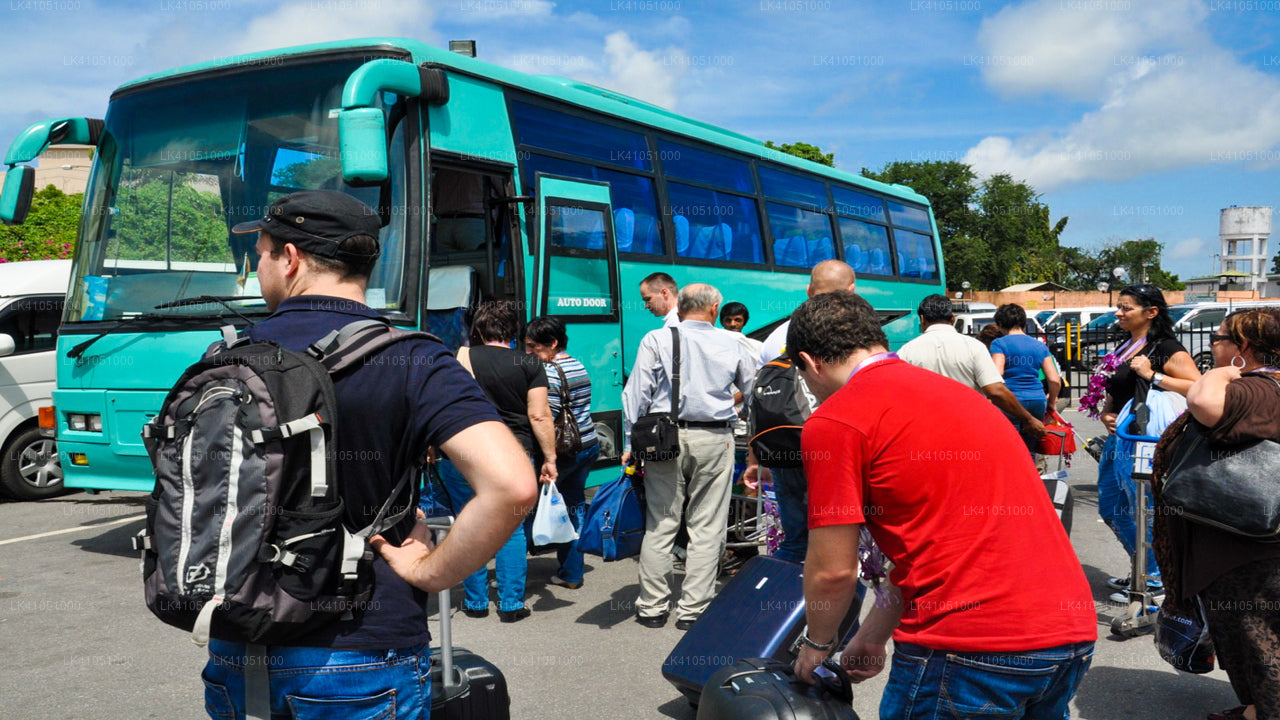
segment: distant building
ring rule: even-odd
[[[1267,252],[1267,241],[1271,232],[1272,208],[1268,206],[1233,206],[1220,210],[1220,232],[1221,246],[1220,265],[1218,269],[1219,290],[1224,281],[1245,289],[1263,293],[1267,296],[1273,296],[1267,290],[1270,258]]]
[[[51,184],[67,194],[83,193],[86,188],[95,147],[87,145],[55,145],[50,147],[37,158],[35,187],[37,191]],[[0,172],[0,183],[6,173]]]

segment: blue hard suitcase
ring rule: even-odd
[[[839,670],[825,678],[819,677],[819,685],[809,685],[795,678],[790,663],[775,660],[747,659],[721,669],[711,676],[702,694],[702,700],[696,716],[697,720],[859,720],[852,707],[852,688],[847,677]]]
[[[703,614],[678,642],[664,662],[662,673],[693,705],[697,705],[704,686],[715,672],[747,658],[763,658],[789,663],[794,661],[793,647],[805,626],[802,574],[803,565],[765,556],[757,556],[748,560],[734,577],[728,581]],[[859,585],[859,591],[841,627],[841,638],[848,638],[856,630],[864,591]]]

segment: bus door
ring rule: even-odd
[[[592,380],[592,412],[601,445],[599,467],[616,466],[621,454],[621,393],[624,381],[619,276],[609,184],[569,179],[538,173],[536,183],[538,237],[535,280],[532,284],[532,316],[554,316],[565,323],[568,340],[567,352],[584,364]]]

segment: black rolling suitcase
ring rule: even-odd
[[[697,705],[704,686],[712,675],[723,668],[746,658],[765,658],[791,664],[795,658],[793,648],[805,625],[802,576],[803,565],[764,556],[757,556],[748,560],[734,577],[728,581],[703,614],[678,642],[664,662],[662,673],[692,704]],[[859,585],[859,592],[841,626],[841,638],[848,638],[856,628],[861,608],[862,589]]]
[[[819,685],[809,685],[794,678],[792,663],[762,659],[747,659],[721,669],[712,675],[704,689],[696,718],[702,720],[859,720],[852,707],[852,688],[847,677],[838,669],[828,678],[820,678]]]
[[[495,665],[465,648],[453,648],[451,629],[451,602],[450,589],[439,592],[438,599],[441,627],[438,651],[433,655],[430,675],[431,683],[431,720],[510,720],[510,700],[506,679]],[[431,518],[428,524],[437,529],[447,528],[452,518]]]

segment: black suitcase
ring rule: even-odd
[[[805,625],[802,576],[803,565],[764,556],[757,556],[748,560],[734,577],[729,580],[702,615],[678,642],[664,662],[662,673],[693,705],[697,705],[703,688],[711,676],[720,669],[747,658],[764,658],[789,663],[795,660],[793,648]],[[860,613],[863,590],[862,585],[841,626],[841,638],[848,638],[856,629]]]
[[[712,675],[703,691],[696,718],[702,720],[859,720],[852,707],[852,689],[847,678],[837,671],[832,678],[821,679],[819,685],[809,685],[796,679],[792,673],[791,663],[765,659],[747,659],[721,669]]]
[[[502,673],[495,665],[478,655],[463,648],[453,648],[451,629],[451,604],[450,589],[439,592],[438,600],[441,623],[441,634],[439,638],[439,650],[433,654],[430,676],[431,682],[431,720],[510,720],[510,700],[507,683]],[[447,528],[450,519],[431,518],[428,523],[435,528]]]

